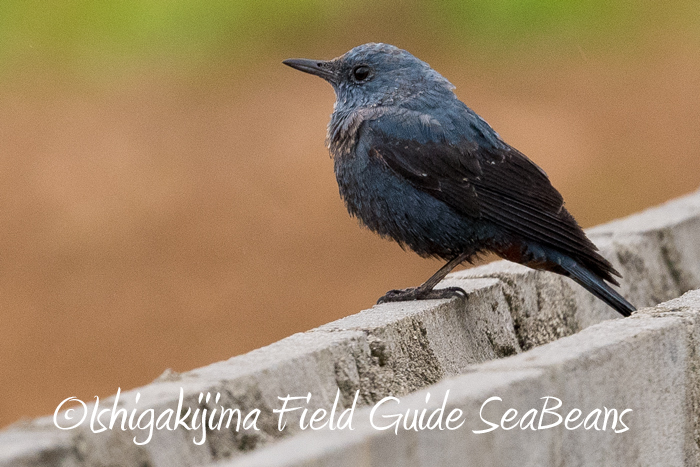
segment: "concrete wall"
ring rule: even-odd
[[[181,411],[239,407],[244,414],[259,408],[258,430],[210,430],[203,445],[192,442],[202,436],[194,430],[155,430],[149,443],[139,446],[131,439],[145,440],[147,431],[114,429],[94,434],[88,420],[75,430],[57,430],[51,416],[15,425],[0,433],[0,465],[73,466],[177,466],[204,465],[227,459],[246,465],[327,465],[349,455],[345,465],[442,465],[438,460],[508,465],[509,458],[523,465],[602,465],[601,461],[625,459],[637,466],[662,457],[665,465],[696,464],[697,427],[689,420],[697,411],[695,359],[697,295],[685,296],[683,312],[662,314],[662,309],[640,313],[631,319],[607,321],[618,315],[568,279],[503,262],[448,275],[444,285],[459,285],[469,293],[465,299],[381,305],[240,356],[179,375],[169,371],[150,385],[119,394],[120,407],[138,415],[150,408],[157,414],[177,411],[180,388],[185,396]],[[623,274],[622,292],[635,306],[651,306],[700,287],[700,192],[589,231],[590,237]],[[423,401],[430,391],[433,404],[450,387],[450,406],[463,407],[471,424],[487,394],[495,394],[516,408],[536,408],[540,397],[552,395],[583,410],[599,407],[633,408],[630,430],[622,434],[556,428],[542,431],[500,430],[475,436],[467,425],[456,431],[425,431],[395,434],[358,424],[377,402],[388,395],[396,396],[408,406]],[[357,393],[357,430],[299,433],[299,410],[291,414],[286,428],[280,432],[274,409],[281,407],[278,396],[313,394],[308,407],[331,409],[338,394],[338,411],[351,407]],[[486,409],[498,411],[506,405],[490,404]],[[114,399],[100,402],[111,406]]]
[[[448,466],[463,465],[486,466],[676,466],[700,464],[700,393],[700,289],[656,307],[644,309],[625,320],[610,320],[590,327],[578,333],[515,356],[473,366],[467,373],[447,379],[403,398],[397,403],[388,402],[379,406],[373,416],[369,407],[354,413],[355,430],[306,432],[238,460],[219,463],[218,467],[367,466]],[[440,429],[406,430],[377,430],[396,421],[395,415],[427,409],[428,415],[441,407],[447,393],[446,415],[456,408],[463,410],[465,424],[455,430]],[[554,411],[564,418],[558,426],[543,428],[560,420],[549,411],[542,416],[545,396],[556,397],[562,406]],[[515,419],[501,426],[502,417],[510,407],[518,410]],[[565,426],[566,417],[574,408],[581,411],[581,417]],[[473,432],[493,428],[480,417],[500,427],[486,433]],[[558,406],[557,399],[549,399],[547,409]],[[605,422],[605,409],[611,414]],[[492,396],[502,399],[487,402]],[[624,409],[632,409],[620,418]],[[526,415],[531,408],[538,412]]]

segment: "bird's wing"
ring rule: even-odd
[[[585,235],[572,216],[564,209],[562,196],[552,185],[544,171],[517,150],[502,142],[489,126],[475,114],[441,122],[416,112],[386,113],[375,119],[365,121],[362,129],[370,156],[378,158],[399,176],[407,180],[415,187],[439,199],[461,214],[487,220],[520,237],[553,247],[574,257],[585,256],[587,260],[607,269],[611,266],[595,252],[597,248]]]

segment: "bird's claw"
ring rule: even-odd
[[[415,287],[414,288],[400,289],[395,289],[389,291],[376,302],[379,304],[393,302],[434,299],[447,299],[457,297],[463,298],[467,295],[465,291],[458,287],[450,287],[430,290],[425,292]]]

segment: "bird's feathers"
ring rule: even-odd
[[[445,203],[460,214],[489,221],[523,240],[537,241],[582,261],[606,279],[615,283],[612,274],[619,275],[610,264],[596,252],[597,248],[585,235],[574,219],[564,207],[563,199],[540,168],[521,153],[501,141],[483,121],[473,119],[466,111],[462,118],[453,116],[444,125],[433,117],[434,123],[426,125],[420,114],[407,112],[384,112],[380,117],[363,121],[361,137],[367,138],[370,156],[378,158],[393,171],[416,187]]]
[[[618,272],[602,257],[564,206],[562,196],[552,185],[544,171],[517,150],[506,144],[490,126],[457,98],[450,83],[428,65],[405,51],[386,44],[364,44],[335,59],[326,62],[297,59],[284,62],[300,70],[326,79],[334,88],[336,101],[328,130],[328,139],[341,195],[350,213],[380,235],[390,237],[424,256],[437,256],[447,259],[470,258],[484,251],[493,251],[505,258],[536,268],[568,275],[625,315],[635,309],[603,281],[617,284],[613,277]]]

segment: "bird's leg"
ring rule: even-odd
[[[451,260],[442,267],[432,276],[420,286],[412,288],[391,290],[378,300],[378,304],[389,302],[406,301],[428,299],[437,299],[450,298],[458,296],[464,297],[466,294],[461,288],[455,287],[451,287],[435,290],[434,287],[453,269],[468,258],[469,254],[465,252],[457,256]]]

